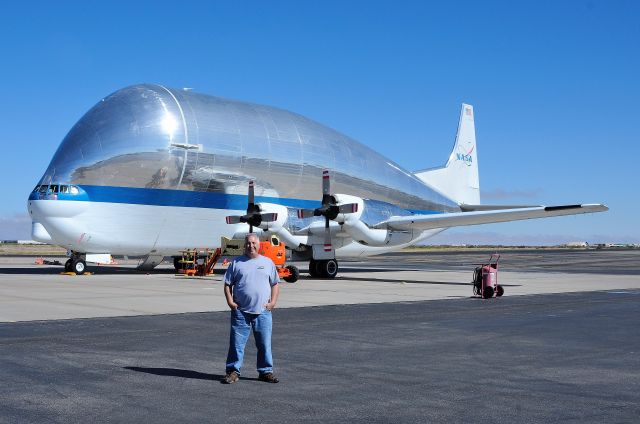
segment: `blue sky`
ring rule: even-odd
[[[640,90],[640,1],[469,1],[447,2],[356,1],[92,2],[12,2],[4,6],[0,19],[0,77],[3,82],[0,110],[3,154],[0,174],[6,188],[0,207],[0,239],[29,238],[30,222],[26,213],[26,199],[65,134],[86,111],[106,95],[128,85],[145,82],[192,88],[204,93],[277,106],[305,115],[359,140],[412,171],[443,164],[452,146],[461,102],[474,104],[483,203],[538,204],[605,203],[612,209],[607,213],[453,229],[436,238],[434,242],[492,242],[548,244],[570,240],[640,242],[640,230],[635,218],[640,205],[636,183],[639,138],[637,113]]]

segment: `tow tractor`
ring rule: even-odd
[[[474,295],[479,296],[485,299],[492,298],[493,296],[500,297],[504,294],[504,290],[502,286],[498,284],[498,280],[497,276],[498,270],[498,264],[500,257],[500,255],[496,253],[491,255],[488,263],[481,264],[474,269],[473,281],[472,282]]]

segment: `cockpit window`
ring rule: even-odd
[[[69,193],[69,186],[65,185],[61,185],[60,188],[60,193]]]
[[[40,185],[39,193],[46,193],[48,190],[48,185],[42,185],[41,187]]]
[[[59,191],[59,186],[57,185],[50,185],[50,190],[48,190],[52,193],[56,193],[56,195]]]

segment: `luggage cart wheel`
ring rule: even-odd
[[[484,288],[483,297],[483,298],[487,299],[493,297],[494,291],[492,287],[488,286]]]
[[[497,297],[501,297],[504,293],[504,290],[502,286],[501,285],[497,285],[497,289],[496,294]]]

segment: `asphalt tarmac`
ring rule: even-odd
[[[202,297],[210,303],[220,297],[218,275],[214,279],[178,281],[167,271],[156,275],[138,274],[124,267],[103,270],[90,277],[64,277],[54,268],[9,264],[0,266],[0,314],[9,309],[24,322],[0,322],[0,423],[171,422],[437,422],[546,423],[553,422],[632,423],[640,414],[640,285],[640,251],[618,255],[549,253],[533,262],[509,254],[503,269],[507,294],[499,299],[482,300],[471,296],[465,277],[478,254],[413,256],[409,254],[366,262],[343,262],[343,275],[334,281],[306,280],[282,287],[282,307],[275,310],[273,346],[278,385],[257,381],[253,341],[249,341],[241,381],[231,386],[220,384],[228,342],[228,311],[188,312],[187,305]],[[77,306],[77,319],[37,320],[48,301],[57,306],[50,311],[67,314]],[[137,311],[146,295],[158,310]],[[619,264],[619,274],[605,274],[601,269]],[[171,299],[186,313],[170,314]],[[406,271],[400,283],[395,267]],[[436,300],[408,300],[425,298],[434,291]],[[135,306],[124,305],[130,295]]]

